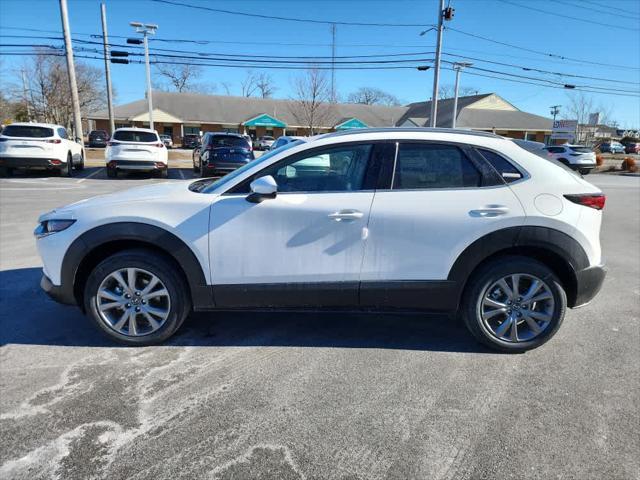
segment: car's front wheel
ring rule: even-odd
[[[550,339],[558,330],[564,318],[567,303],[566,294],[561,283],[552,270],[538,261],[523,256],[511,256],[500,258],[484,266],[472,276],[464,294],[461,310],[466,326],[479,341],[493,349],[508,352],[522,352],[538,347]]]
[[[84,294],[85,309],[96,326],[111,339],[124,344],[138,346],[157,344],[167,339],[180,327],[190,310],[190,301],[184,286],[185,282],[176,270],[176,266],[169,260],[162,256],[146,250],[132,249],[112,255],[97,265],[88,278]]]

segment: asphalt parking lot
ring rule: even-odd
[[[545,346],[522,355],[502,355],[487,351],[472,340],[461,325],[443,318],[425,318],[415,315],[294,314],[230,313],[192,316],[167,346],[125,349],[106,342],[77,309],[52,303],[39,289],[40,265],[32,236],[38,213],[77,200],[159,180],[140,175],[110,181],[102,168],[93,165],[74,178],[50,178],[33,174],[0,180],[0,456],[0,478],[219,479],[638,479],[640,473],[640,178],[596,174],[587,177],[608,195],[602,233],[603,249],[610,271],[602,292],[590,306],[570,311],[558,335]],[[172,163],[171,181],[194,178],[187,160]]]

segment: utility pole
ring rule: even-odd
[[[551,111],[550,113],[553,115],[553,121],[555,122],[557,114],[558,114],[560,109],[561,105],[554,105],[550,107]]]
[[[152,94],[151,79],[148,44],[148,35],[153,35],[157,32],[158,25],[152,24],[143,24],[139,22],[130,22],[130,25],[135,28],[137,33],[143,33],[143,42],[145,53],[146,76],[147,86],[148,113],[149,117],[149,127],[152,131],[154,128],[153,117]],[[128,40],[127,43],[135,43]]]
[[[103,2],[101,5],[101,15],[103,35],[103,41],[104,57],[106,81],[107,95],[108,107],[109,121],[110,135],[112,135],[115,130],[115,126],[113,109],[112,88],[110,68],[109,51],[107,27],[106,14],[106,6]]]
[[[335,75],[335,66],[336,46],[335,42],[336,38],[336,24],[332,22],[331,26],[332,38],[332,58],[331,81],[331,99],[332,103],[336,103]]]
[[[28,91],[27,88],[25,73],[24,69],[22,69],[21,72],[23,88],[23,94],[26,108],[27,112],[27,118],[29,122],[32,120],[31,113],[30,103],[27,94]]]
[[[459,79],[460,73],[464,68],[472,66],[472,63],[462,62],[457,62],[453,64],[453,68],[456,72],[455,86],[454,101],[453,108],[452,123],[451,128],[456,128],[457,109],[458,103]]]
[[[62,24],[66,55],[67,67],[73,107],[75,141],[83,144],[83,136],[81,114],[77,86],[72,46],[68,17],[67,0],[59,0]]]
[[[436,52],[434,68],[433,91],[432,95],[431,108],[429,122],[430,127],[436,127],[437,115],[437,108],[440,70],[441,54],[442,43],[444,4],[444,0],[438,0],[438,18],[437,35]]]

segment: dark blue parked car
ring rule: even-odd
[[[209,132],[204,135],[202,140],[202,144],[193,151],[193,167],[194,171],[200,173],[200,177],[222,176],[233,171],[243,165],[254,159],[254,155],[250,145],[244,137],[238,134],[231,133]]]

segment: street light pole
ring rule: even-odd
[[[149,127],[152,131],[154,128],[153,116],[152,95],[151,78],[148,43],[148,35],[152,35],[156,33],[158,26],[153,24],[143,24],[139,22],[130,22],[130,25],[135,28],[137,33],[143,33],[143,42],[145,54],[146,76],[149,123]]]
[[[466,67],[471,67],[472,63],[461,62],[457,62],[453,64],[453,68],[456,72],[455,86],[454,101],[453,108],[452,123],[451,128],[456,128],[457,110],[458,102],[459,82],[460,72]]]
[[[438,17],[437,36],[436,51],[434,67],[434,71],[433,88],[429,123],[430,127],[436,127],[439,80],[441,55],[442,41],[444,5],[444,0],[439,0],[438,5]]]
[[[65,46],[67,67],[72,100],[74,123],[75,141],[83,142],[83,133],[81,119],[81,114],[79,100],[76,77],[72,46],[68,15],[67,0],[59,0]]]
[[[115,130],[114,114],[113,109],[112,88],[110,68],[109,51],[106,15],[106,6],[103,2],[101,5],[101,15],[103,35],[103,44],[106,80],[107,98],[108,105],[109,125],[110,130],[109,135],[111,136]]]

